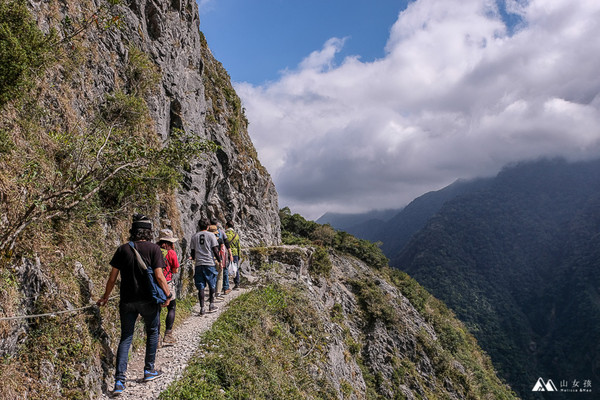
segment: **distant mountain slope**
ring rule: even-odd
[[[414,234],[424,227],[429,219],[440,210],[444,203],[452,199],[465,193],[469,193],[484,189],[489,183],[490,179],[476,179],[478,180],[467,181],[459,180],[441,190],[429,192],[421,196],[414,200],[392,218],[376,230],[372,240],[383,242],[382,251],[390,258],[396,256],[402,249]]]
[[[374,210],[364,213],[353,214],[345,213],[337,213],[327,212],[315,221],[320,224],[328,224],[337,230],[342,230],[362,239],[373,240],[372,230],[379,228],[397,214],[402,209],[389,209],[385,210]]]
[[[428,192],[414,200],[405,207],[400,209],[378,210],[357,214],[333,213],[328,212],[315,221],[320,224],[329,224],[337,230],[343,230],[359,238],[382,243],[381,248],[387,257],[391,258],[397,255],[408,242],[412,235],[424,227],[429,219],[442,207],[445,202],[463,194],[468,193],[485,188],[491,179],[481,179],[469,181],[459,180],[441,190]]]
[[[490,356],[499,372],[523,398],[533,398],[531,390],[539,377],[572,385],[574,380],[592,382],[600,377],[600,248],[600,161],[573,163],[553,160],[522,164],[504,170],[480,190],[465,194],[447,202],[391,261],[392,265],[406,271],[436,296],[450,306],[467,325]],[[566,398],[568,394],[554,393],[552,398]]]

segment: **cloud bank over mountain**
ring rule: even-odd
[[[416,0],[400,13],[391,30],[384,58],[363,63],[358,56],[337,59],[347,38],[330,38],[322,48],[308,55],[296,69],[282,72],[280,79],[260,86],[237,82],[236,89],[242,99],[250,124],[249,130],[263,163],[272,174],[280,196],[280,203],[310,218],[316,218],[325,211],[348,212],[400,207],[424,192],[441,188],[458,178],[492,175],[508,163],[534,158],[561,156],[571,160],[589,159],[600,156],[600,26],[600,3],[594,0],[569,1],[555,0],[507,1],[500,10],[494,0]]]

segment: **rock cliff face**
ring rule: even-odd
[[[189,253],[187,244],[201,218],[217,219],[223,226],[227,220],[233,221],[243,247],[278,244],[280,240],[277,193],[270,176],[260,162],[248,133],[243,108],[222,65],[214,59],[201,32],[197,5],[194,0],[15,0],[26,4],[38,28],[49,37],[55,32],[57,62],[31,79],[31,96],[4,107],[0,130],[0,228],[11,225],[9,201],[19,204],[19,196],[26,197],[28,190],[3,160],[12,147],[33,147],[44,162],[36,163],[34,153],[31,165],[46,173],[44,185],[65,173],[51,167],[63,163],[56,140],[60,135],[68,146],[70,132],[83,132],[88,141],[96,130],[97,116],[106,111],[107,98],[120,95],[142,111],[129,117],[142,119],[142,124],[159,148],[175,136],[213,141],[218,147],[215,152],[198,154],[188,166],[176,192],[156,193],[156,206],[148,207],[157,235],[159,227],[171,227],[179,238],[177,251],[183,261]],[[111,304],[99,313],[88,306],[102,294],[108,271],[108,262],[116,246],[127,237],[129,212],[137,208],[137,204],[121,204],[117,201],[109,212],[104,212],[100,203],[92,205],[101,211],[88,220],[85,214],[69,213],[30,225],[16,246],[0,256],[0,317],[12,317],[81,308],[86,310],[55,318],[0,320],[0,357],[7,361],[0,370],[0,379],[4,381],[10,377],[11,383],[0,389],[0,398],[50,398],[75,396],[74,392],[85,392],[84,397],[94,398],[111,374],[113,353],[118,332],[118,310]],[[184,263],[181,275],[182,296],[190,292],[191,265]],[[135,54],[141,54],[150,64],[131,69]],[[42,177],[24,174],[33,188]],[[138,75],[156,72],[156,81]],[[152,85],[143,88],[133,86],[150,81]],[[3,8],[13,0],[0,0]]]
[[[88,29],[82,35],[83,45],[87,47],[90,55],[76,82],[79,90],[73,92],[73,112],[83,119],[90,104],[99,103],[105,96],[126,84],[127,60],[133,46],[150,56],[160,72],[160,82],[146,99],[157,136],[165,141],[176,131],[213,141],[220,146],[216,153],[200,158],[188,171],[176,199],[181,221],[170,221],[173,226],[181,229],[180,234],[187,239],[195,232],[200,217],[217,218],[223,225],[226,220],[232,220],[240,234],[243,245],[275,244],[280,241],[277,194],[268,172],[261,166],[247,131],[247,124],[240,102],[222,65],[214,59],[199,28],[200,24],[196,2],[192,0],[152,1],[136,0],[123,1],[120,5],[111,7],[103,0],[78,2],[64,1],[29,1],[41,29],[46,31],[60,23],[80,20],[81,25],[105,24],[106,29]]]

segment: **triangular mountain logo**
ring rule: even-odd
[[[540,391],[542,392],[546,391],[549,392],[553,392],[557,391],[557,389],[555,385],[551,379],[550,379],[546,382],[540,377],[537,381],[532,390],[532,391],[536,392]]]

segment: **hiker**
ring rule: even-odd
[[[117,352],[116,363],[115,383],[113,395],[121,394],[125,388],[127,366],[130,346],[133,338],[136,319],[141,314],[147,334],[144,373],[143,382],[154,380],[163,373],[155,369],[155,361],[160,329],[160,311],[161,305],[154,300],[151,289],[148,284],[148,276],[139,268],[134,250],[128,242],[118,247],[110,262],[111,269],[104,294],[96,303],[100,306],[104,306],[107,302],[120,273],[121,276],[119,309],[121,328],[121,336]],[[152,223],[146,216],[134,214],[129,239],[148,267],[152,269],[158,285],[166,294],[167,300],[161,306],[168,306],[172,297],[170,290],[163,274],[164,262],[160,247],[152,242]]]
[[[223,239],[217,225],[212,223],[212,220],[208,228],[208,231],[214,234],[217,239],[221,261],[217,261],[215,258],[215,266],[218,272],[216,285],[215,296],[215,301],[222,301],[221,295],[221,291],[223,287],[224,272],[225,258],[225,248]]]
[[[173,232],[169,229],[164,229],[160,231],[160,236],[157,243],[160,247],[165,261],[164,275],[171,293],[173,297],[167,307],[167,313],[165,321],[165,333],[163,339],[163,345],[172,345],[176,344],[176,340],[172,334],[172,330],[175,318],[177,292],[175,283],[173,280],[173,274],[178,274],[179,264],[177,255],[174,249],[174,243],[178,241],[178,238],[174,237]]]
[[[198,296],[200,304],[200,315],[205,315],[205,301],[204,296],[205,286],[208,285],[209,289],[209,304],[208,313],[216,312],[219,309],[214,305],[217,277],[218,273],[215,264],[214,257],[219,263],[221,261],[217,239],[214,234],[208,231],[208,222],[205,220],[200,220],[198,226],[200,230],[192,236],[190,245],[191,251],[191,259],[195,260],[195,268],[194,279],[195,285],[198,290]]]
[[[228,295],[231,291],[229,283],[229,278],[228,263],[230,256],[229,242],[227,238],[225,230],[220,226],[216,220],[211,220],[211,224],[216,226],[218,230],[218,234],[217,237],[221,239],[223,246],[220,246],[222,261],[221,265],[222,269],[222,279],[218,280],[217,289],[217,296]],[[222,282],[221,286],[219,286],[219,282]]]
[[[234,223],[230,220],[226,222],[226,230],[227,242],[229,243],[230,255],[230,262],[236,263],[238,266],[237,271],[234,277],[234,285],[233,289],[238,290],[240,286],[240,277],[239,259],[241,254],[240,239],[238,234],[234,230]]]

